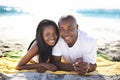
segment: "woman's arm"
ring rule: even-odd
[[[16,68],[16,69],[20,70],[21,69],[27,69],[34,68],[38,66],[39,65],[33,65],[35,66],[28,65],[31,67],[29,68],[27,66],[28,64],[27,63],[38,53],[38,49],[36,41],[32,44],[32,45],[30,49],[28,51],[26,55],[21,59]],[[26,64],[27,64],[27,65],[26,66]]]
[[[32,64],[28,64],[20,66],[18,66],[15,68],[19,70],[26,69],[26,70],[33,69],[38,69],[36,70],[40,69],[38,70],[42,69],[54,71],[58,70],[57,69],[57,67],[52,64],[48,63],[41,62],[41,63]],[[44,67],[44,68],[43,69],[43,67]],[[40,72],[40,71],[39,70],[39,72]]]
[[[53,64],[42,62],[34,64],[26,64],[38,53],[38,49],[36,41],[32,44],[32,45],[30,49],[29,49],[27,53],[20,61],[16,67],[17,70],[28,69],[26,70],[33,69],[37,69],[41,67],[44,67],[47,71],[47,69],[53,71],[57,70],[56,66],[53,65]]]

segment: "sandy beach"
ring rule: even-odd
[[[1,0],[0,3],[0,55],[0,80],[120,80],[120,7],[119,5],[120,1],[118,0],[88,0],[72,0],[68,1],[62,0],[34,0],[9,0],[11,1],[5,0]],[[46,72],[47,73],[41,73],[26,71],[22,71],[20,72],[15,70],[15,67],[19,60],[11,58],[3,57],[2,55],[7,52],[17,52],[21,51],[25,54],[28,47],[31,41],[35,38],[35,34],[38,23],[43,19],[51,19],[57,22],[60,17],[61,16],[65,14],[71,14],[75,16],[77,20],[80,29],[84,31],[97,40],[97,43],[98,53],[100,53],[108,56],[112,58],[110,60],[106,60],[104,59],[105,57],[101,59],[97,58],[97,66],[98,64],[97,70],[90,75],[84,76],[69,74],[70,72],[62,74],[58,74]],[[81,14],[77,13],[77,10],[88,10],[86,9],[90,10],[95,9],[98,14],[97,15],[99,16],[85,16]],[[31,13],[28,15],[14,15],[15,13],[25,12],[23,11]],[[12,16],[8,15],[12,13],[13,13]],[[113,11],[118,11],[116,15],[116,12]],[[109,15],[108,15],[109,13],[113,13]],[[93,14],[91,15],[95,15],[97,14]],[[110,16],[108,17],[104,17],[106,16]],[[57,73],[61,73],[63,72],[59,72]]]
[[[25,52],[26,52],[27,48],[30,43],[34,38],[35,37],[35,33],[37,25],[41,19],[37,18],[33,16],[11,16],[7,17],[0,17],[0,54],[1,54],[8,51],[17,51],[21,50]],[[79,29],[80,29],[86,32],[97,40],[97,46],[101,52],[106,53],[106,46],[108,51],[109,52],[116,51],[117,56],[118,56],[120,62],[120,54],[119,50],[120,46],[120,27],[120,20],[108,19],[102,18],[98,18],[84,17],[80,15],[76,15],[77,20],[79,25]],[[84,80],[88,79],[92,80],[96,80],[96,78],[104,80],[114,80],[112,79],[119,80],[120,78],[120,76],[116,74],[111,76],[99,75],[95,75],[88,78],[84,77],[78,77],[77,75],[75,79],[84,79]],[[28,73],[24,73],[21,75],[26,74],[28,74],[26,77],[30,80],[30,76],[27,76],[30,74],[34,75],[43,75],[46,76],[40,80],[44,79],[49,80],[46,77],[48,77],[48,75],[50,80],[51,79],[54,80],[54,79],[56,80],[55,75],[48,74]],[[64,75],[64,78],[62,74],[60,77],[58,76],[56,76],[60,78],[58,79],[61,80],[61,79],[65,80],[69,77],[71,77],[71,80],[75,77],[74,75]],[[12,79],[12,80],[17,79],[17,76]],[[19,78],[20,73],[17,73],[18,77]],[[51,76],[54,76],[54,78],[51,78],[50,76]],[[35,80],[36,80],[36,78],[32,79]],[[33,20],[34,18],[34,22]],[[21,78],[23,78],[22,76]],[[109,44],[111,45],[108,45]],[[111,54],[110,55],[111,57]]]

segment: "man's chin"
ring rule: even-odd
[[[72,42],[69,40],[65,40],[66,43],[69,44]]]

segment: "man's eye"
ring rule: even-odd
[[[73,31],[75,29],[73,28],[69,28],[69,31]]]

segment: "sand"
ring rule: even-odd
[[[32,21],[33,17],[28,17],[30,16],[24,17],[26,16],[22,17],[22,16],[20,17],[16,16],[14,17],[8,17],[10,18],[5,17],[1,17],[0,20],[0,54],[1,54],[6,51],[13,50],[21,50],[26,51],[27,48],[30,42],[34,39],[35,35],[35,31],[38,23],[40,20],[38,19],[34,21],[33,20]],[[99,47],[104,45],[106,43],[110,43],[108,42],[120,40],[120,20],[107,19],[87,18],[80,17],[79,19],[78,17],[79,28],[83,30],[95,38],[96,38],[97,42],[97,46]],[[29,80],[89,80],[87,79],[92,80],[120,80],[120,75],[115,74],[115,75],[108,76],[99,74],[90,76],[80,76],[68,74],[64,75],[58,75],[45,73],[29,72],[26,72],[22,73],[18,73],[11,76],[4,74],[0,73],[5,79],[6,80],[26,80],[26,79]]]

